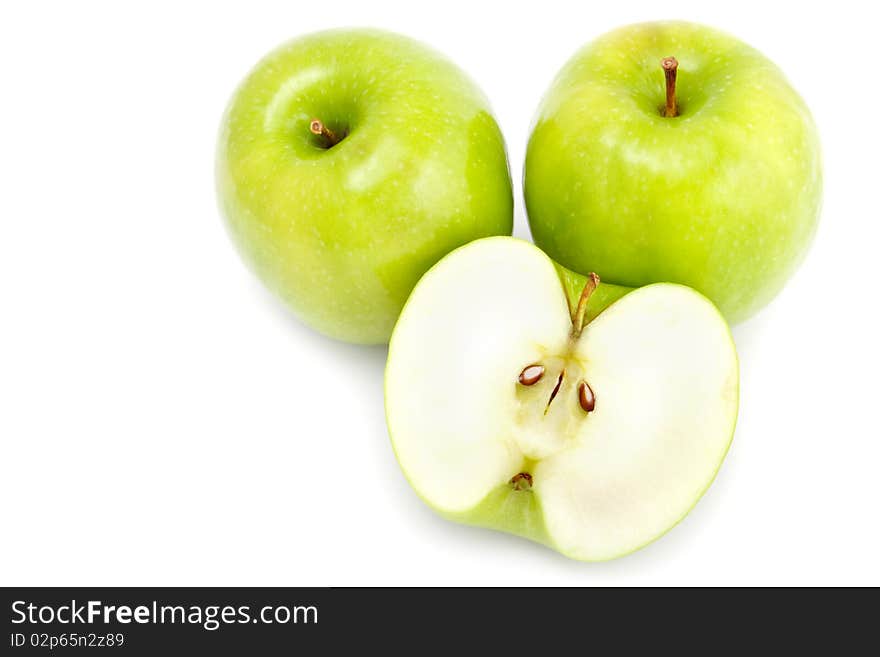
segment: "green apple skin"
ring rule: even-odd
[[[579,51],[561,70],[540,105],[527,149],[523,188],[534,241],[557,262],[579,272],[596,271],[604,281],[629,286],[671,281],[691,286],[713,300],[731,323],[751,316],[777,294],[803,258],[815,233],[820,212],[822,180],[819,141],[809,110],[778,68],[759,52],[731,36],[704,26],[681,22],[659,22],[626,26],[603,36]],[[670,55],[679,61],[677,85],[678,117],[664,118],[665,83],[660,61]]]
[[[504,141],[484,95],[460,69],[436,52],[409,38],[376,30],[335,30],[301,37],[272,51],[252,70],[235,93],[222,120],[216,163],[216,178],[221,210],[236,247],[259,278],[311,327],[334,338],[357,343],[386,343],[407,296],[422,274],[446,253],[476,238],[512,232],[512,191]],[[317,118],[343,139],[328,149],[324,138],[310,132],[310,122]]]

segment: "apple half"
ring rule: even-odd
[[[697,291],[677,284],[657,283],[626,293],[591,320],[590,298],[599,281],[595,276],[585,279],[581,295],[570,298],[557,266],[536,246],[507,236],[475,240],[446,256],[422,277],[406,304],[391,338],[385,380],[386,416],[393,449],[409,482],[428,505],[449,519],[523,535],[577,560],[600,561],[626,555],[664,534],[688,513],[712,482],[732,441],[738,409],[738,360],[729,328],[715,306]]]

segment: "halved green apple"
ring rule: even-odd
[[[693,289],[675,284],[654,284],[629,292],[595,293],[597,277],[582,279],[582,293],[571,296],[572,274],[561,279],[558,267],[536,246],[507,236],[478,240],[456,250],[433,267],[416,286],[399,319],[391,339],[385,380],[386,414],[393,447],[406,477],[424,502],[449,519],[506,531],[543,543],[574,559],[593,561],[625,556],[662,535],[687,514],[713,481],[732,440],[738,408],[738,361],[729,327],[713,304]],[[598,309],[618,297],[614,302],[593,319]]]

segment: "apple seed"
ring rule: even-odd
[[[585,412],[589,413],[593,411],[595,407],[595,396],[591,388],[585,381],[580,381],[578,388],[578,398],[580,405]]]
[[[533,364],[524,368],[520,374],[518,379],[520,384],[527,386],[535,385],[544,375],[545,369],[541,364]]]
[[[549,410],[551,404],[554,399],[557,395],[562,384],[565,375],[565,371],[563,368],[559,376],[556,384],[552,391],[544,411],[545,416]]]

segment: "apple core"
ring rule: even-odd
[[[566,436],[576,436],[579,432],[578,425],[596,408],[596,395],[587,381],[587,365],[578,354],[578,343],[586,323],[586,309],[590,298],[599,285],[599,278],[594,272],[588,276],[579,298],[577,307],[571,314],[572,324],[570,338],[558,353],[547,352],[542,359],[522,369],[517,379],[519,384],[516,394],[519,405],[514,433],[518,447],[528,461],[539,461],[558,452],[567,446]]]

